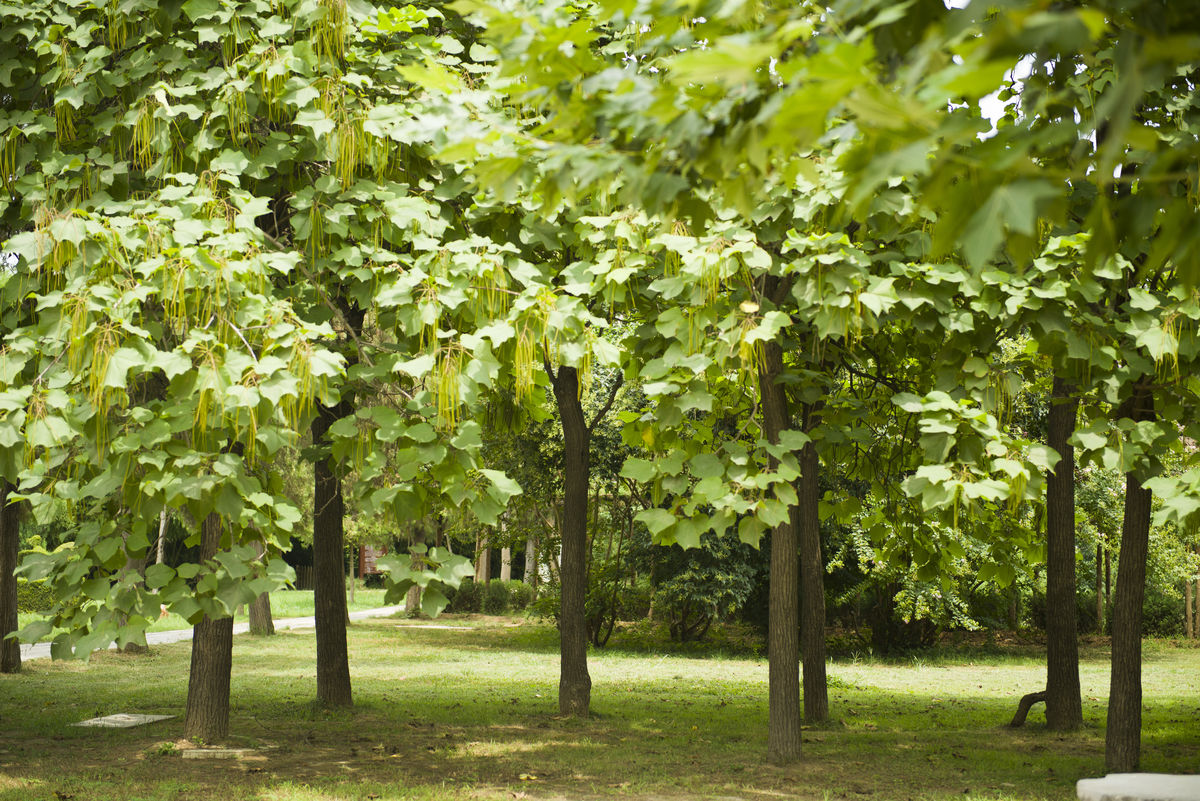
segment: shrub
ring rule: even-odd
[[[508,600],[509,608],[514,611],[520,611],[524,610],[529,606],[533,599],[533,588],[529,585],[521,581],[514,580],[506,583],[508,594]]]
[[[503,614],[509,608],[510,592],[504,581],[491,581],[482,588],[483,592],[482,605],[484,613],[495,615]]]
[[[464,579],[457,590],[449,588],[447,594],[449,602],[446,611],[454,613],[476,613],[482,611],[484,596],[484,588],[478,585],[471,579]]]
[[[50,609],[54,604],[54,597],[51,587],[44,581],[31,582],[18,578],[17,587],[17,601],[18,611],[25,612],[41,612]]]

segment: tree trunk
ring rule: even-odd
[[[804,719],[811,722],[826,721],[829,716],[826,667],[824,568],[821,550],[819,514],[819,479],[820,461],[814,443],[809,441],[800,453],[801,476],[797,484],[799,505],[797,512],[801,578],[800,643],[802,666]],[[816,426],[810,408],[806,408],[804,429],[808,431]]]
[[[768,658],[769,662],[768,733],[768,760],[775,764],[787,764],[799,759],[801,751],[801,722],[799,665],[799,565],[797,533],[793,522],[798,515],[791,514],[786,522],[781,523],[772,531],[768,596]],[[776,382],[782,371],[782,350],[776,342],[764,343],[763,364],[758,376],[765,437],[772,443],[778,443],[780,432],[790,427],[785,388]]]
[[[1103,635],[1105,630],[1105,623],[1106,611],[1103,581],[1103,545],[1098,543],[1096,551],[1096,611],[1097,621],[1096,626],[1097,634]]]
[[[1196,575],[1194,578],[1192,596],[1194,605],[1192,615],[1192,628],[1189,635],[1193,638],[1200,638],[1200,575]],[[1200,547],[1197,547],[1197,553],[1200,554]]]
[[[1193,605],[1192,582],[1190,577],[1185,579],[1185,636],[1190,639],[1194,638],[1193,619]]]
[[[490,570],[491,548],[484,544],[477,552],[475,579],[476,584],[486,584],[490,582]]]
[[[1046,701],[1047,695],[1047,691],[1043,690],[1028,694],[1022,697],[1019,703],[1018,708],[1010,722],[1008,727],[1015,728],[1023,726],[1030,710],[1034,704]]]
[[[537,546],[536,541],[533,537],[529,537],[526,542],[525,557],[525,568],[523,581],[532,588],[536,589],[539,580],[537,565]]]
[[[6,481],[0,481],[0,673],[15,673],[21,670],[20,646],[16,639],[8,639],[7,635],[18,630],[17,585],[15,570],[18,564],[20,530],[20,505],[9,503],[9,494],[15,488]]]
[[[1104,584],[1104,588],[1106,611],[1106,618],[1108,613],[1107,610],[1111,609],[1112,603],[1111,580],[1111,549],[1106,546],[1104,557],[1104,569],[1105,573]],[[1107,627],[1107,619],[1106,621],[1106,629]]]
[[[1193,598],[1195,605],[1195,609],[1193,615],[1193,627],[1192,634],[1193,638],[1200,638],[1200,577],[1196,577],[1194,584]]]
[[[580,401],[578,376],[575,367],[561,366],[555,374],[547,364],[562,423],[564,450],[564,498],[561,534],[562,548],[560,572],[561,578],[559,712],[564,715],[586,717],[589,713],[591,681],[587,665],[587,628],[585,618],[585,603],[587,584],[587,526],[589,471],[589,433]]]
[[[501,561],[500,580],[504,582],[511,581],[512,563],[512,554],[511,547],[505,547],[501,548]]]
[[[314,462],[313,566],[317,660],[317,702],[325,706],[350,706],[352,699],[346,640],[347,605],[342,560],[344,556],[344,504],[340,477],[333,470],[328,456],[320,456]],[[313,444],[323,448],[327,430],[335,421],[350,413],[349,404],[343,402],[335,407],[320,406],[312,425]]]
[[[1074,431],[1078,402],[1073,387],[1056,376],[1053,381],[1048,418],[1048,445],[1062,457],[1056,468],[1047,478],[1047,576],[1046,617],[1047,652],[1046,716],[1048,728],[1055,730],[1075,730],[1083,724],[1078,658],[1075,558],[1075,506],[1074,451],[1068,440]]]
[[[229,730],[230,683],[232,652],[233,617],[212,620],[206,616],[194,626],[188,692],[184,725],[184,736],[193,740],[202,740],[207,743],[217,742],[227,737]],[[208,561],[216,555],[220,547],[221,535],[221,521],[217,513],[210,513],[202,523],[200,561]]]
[[[414,583],[407,591],[405,601],[405,612],[408,617],[419,617],[421,613],[422,590],[419,585]],[[410,557],[410,568],[414,570],[419,570],[424,566],[422,557],[416,553],[412,553]]]
[[[1142,694],[1141,681],[1141,645],[1144,595],[1152,496],[1134,473],[1126,473],[1126,493],[1112,625],[1112,661],[1106,737],[1106,768],[1109,773],[1136,772],[1139,766]],[[1139,382],[1129,403],[1129,417],[1136,421],[1149,420],[1155,417],[1153,399],[1144,379]]]
[[[165,541],[168,519],[167,511],[165,507],[160,513],[158,537],[156,547],[156,564],[163,564],[165,560]]]
[[[249,634],[257,636],[270,636],[275,633],[269,593],[265,592],[258,596],[249,608]],[[265,546],[261,542],[256,544],[256,549],[260,558],[265,554]]]

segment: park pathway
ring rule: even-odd
[[[185,629],[151,632],[147,632],[146,637],[148,645],[175,643],[191,639],[194,631],[190,628]],[[315,617],[309,616],[279,619],[274,621],[275,630],[315,628]],[[352,612],[348,615],[352,621],[391,615],[403,609],[402,605],[389,606]],[[31,644],[21,644],[21,660],[44,658],[50,658],[50,644],[46,642]],[[248,633],[249,626],[248,622],[235,623],[234,635]],[[110,649],[115,649],[115,643],[110,645]]]

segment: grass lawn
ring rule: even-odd
[[[928,657],[900,662],[835,662],[830,666],[832,723],[804,730],[804,760],[786,769],[764,764],[767,666],[762,658],[699,658],[608,650],[590,654],[595,718],[584,721],[558,719],[556,631],[543,625],[502,618],[449,619],[437,625],[471,623],[451,631],[388,618],[353,624],[349,632],[356,707],[353,711],[316,711],[313,632],[286,632],[267,639],[235,639],[231,744],[259,749],[255,757],[241,760],[191,760],[179,756],[190,644],[157,647],[148,657],[98,653],[89,664],[33,661],[17,676],[0,676],[0,801],[206,800],[311,801],[331,799],[686,799],[1073,799],[1076,778],[1103,774],[1103,722],[1108,671],[1102,644],[1084,649],[1083,679],[1086,729],[1074,735],[1047,733],[1039,706],[1024,729],[1005,729],[1020,695],[1043,686],[1044,669],[1036,652]],[[1148,642],[1145,669],[1144,771],[1196,772],[1200,758],[1200,648]],[[176,714],[177,719],[129,730],[74,729],[69,722],[117,712]]]
[[[313,590],[279,590],[271,594],[272,613],[275,620],[290,617],[306,617],[314,615]],[[350,611],[374,608],[384,606],[385,589],[369,589],[362,587],[361,583],[356,589],[354,603],[348,604]],[[152,623],[147,631],[164,631],[191,628],[186,620],[172,613]],[[36,613],[24,613],[19,613],[19,626],[23,627],[41,616]],[[55,635],[52,631],[44,640],[50,640]],[[243,621],[246,619],[244,615],[238,618]]]

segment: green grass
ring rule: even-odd
[[[314,614],[313,592],[309,590],[280,590],[271,594],[272,613],[275,620],[291,617],[308,617]],[[385,589],[363,588],[360,583],[355,592],[355,602],[349,605],[350,612],[384,606]],[[191,628],[186,619],[172,613],[153,622],[147,631],[165,631]],[[24,613],[19,613],[19,626],[22,627],[40,617],[37,613]],[[54,631],[44,639],[53,639]],[[238,620],[245,620],[245,616],[240,616]]]
[[[1046,732],[1039,706],[1024,729],[1005,729],[1019,696],[1044,685],[1044,666],[1036,653],[957,659],[950,653],[905,662],[835,661],[830,665],[832,722],[804,731],[804,759],[783,769],[765,764],[767,666],[762,658],[700,657],[611,650],[590,653],[595,718],[584,721],[557,718],[556,631],[541,624],[453,619],[436,624],[471,622],[476,628],[436,629],[392,618],[352,625],[349,643],[356,704],[354,711],[316,710],[313,632],[287,632],[268,639],[236,638],[232,692],[232,743],[262,749],[252,761],[183,760],[172,745],[181,737],[189,654],[187,643],[157,648],[148,658],[100,653],[88,664],[34,661],[22,675],[0,677],[0,801],[178,799],[193,801],[324,801],[334,799],[602,799],[764,798],[1067,801],[1077,778],[1102,774],[1107,663],[1102,649],[1085,648],[1082,673],[1087,727],[1068,735]],[[1143,770],[1195,772],[1200,754],[1200,650],[1185,644],[1149,643],[1146,650]],[[120,711],[175,714],[180,718],[136,730],[89,730],[68,727],[72,721]]]

